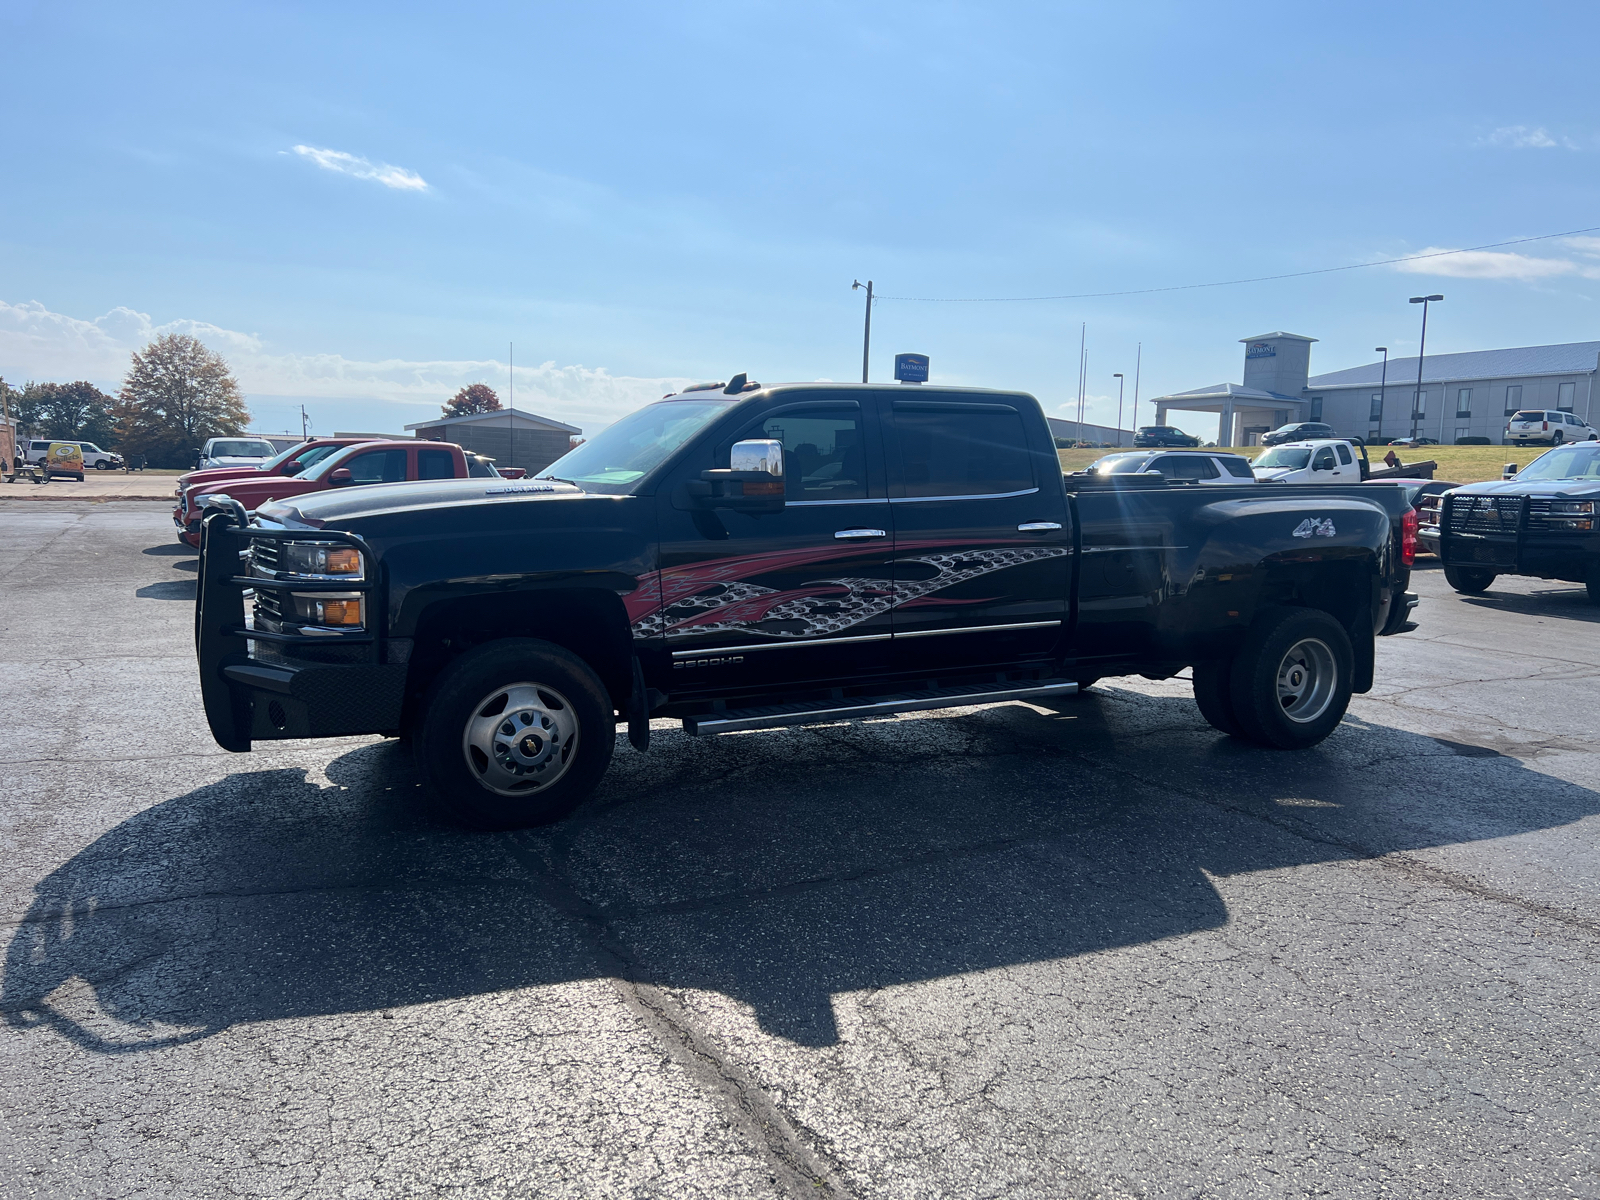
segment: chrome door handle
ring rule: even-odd
[[[1029,522],[1017,525],[1018,532],[1041,532],[1058,531],[1062,529],[1062,524],[1054,522]]]
[[[862,528],[839,530],[834,534],[835,540],[861,540],[886,537],[888,532],[880,529]]]

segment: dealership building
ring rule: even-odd
[[[1155,398],[1156,424],[1169,424],[1169,411],[1217,414],[1217,445],[1257,445],[1261,434],[1292,421],[1323,421],[1333,426],[1336,435],[1375,441],[1409,435],[1414,431],[1448,445],[1463,437],[1487,437],[1491,443],[1503,443],[1506,419],[1520,409],[1563,410],[1590,423],[1593,384],[1600,365],[1600,341],[1429,355],[1424,358],[1420,389],[1417,357],[1389,359],[1386,372],[1382,361],[1315,376],[1309,374],[1311,346],[1317,339],[1279,331],[1241,340],[1245,347],[1242,384],[1218,384]]]

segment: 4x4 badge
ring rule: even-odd
[[[1292,537],[1301,538],[1309,538],[1313,536],[1332,537],[1336,536],[1337,531],[1330,517],[1319,520],[1314,518],[1306,518],[1293,531]]]

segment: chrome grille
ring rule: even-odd
[[[1494,534],[1515,536],[1519,529],[1524,498],[1517,496],[1500,496],[1456,495],[1448,497],[1449,531],[1453,533]]]
[[[276,540],[261,538],[252,541],[252,558],[254,566],[263,574],[273,574],[279,569],[280,550]]]

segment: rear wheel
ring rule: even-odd
[[[450,817],[479,828],[508,829],[547,824],[569,815],[593,790],[609,765],[615,741],[615,716],[605,688],[586,663],[560,646],[533,639],[503,639],[478,647],[454,662],[433,685],[411,742],[419,775],[427,791]]]
[[[1230,672],[1230,692],[1234,716],[1248,739],[1269,748],[1304,749],[1321,742],[1336,728],[1346,711],[1352,691],[1353,653],[1347,633],[1333,617],[1321,610],[1302,608],[1271,609],[1257,618]]]
[[[1444,570],[1446,580],[1457,593],[1472,595],[1482,593],[1490,587],[1496,577],[1495,573],[1486,569],[1448,566]]]
[[[1552,446],[1558,446],[1562,444],[1564,440],[1564,436],[1562,432],[1558,431],[1552,434],[1551,441]]]
[[[1196,702],[1204,719],[1215,729],[1232,737],[1243,738],[1245,733],[1234,712],[1231,691],[1232,660],[1195,663],[1192,669],[1193,691]]]

